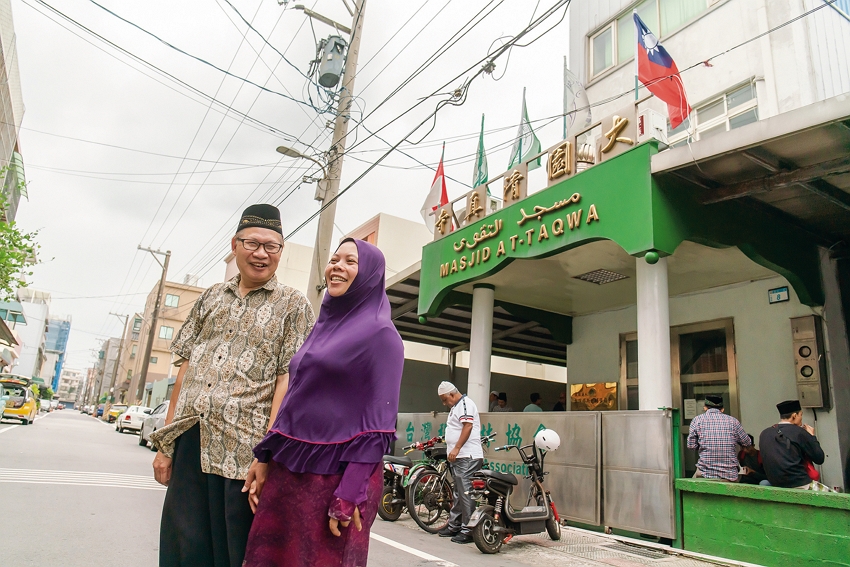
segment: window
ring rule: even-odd
[[[174,308],[178,307],[179,301],[179,296],[171,294],[166,294],[165,301],[165,306]]]
[[[131,354],[130,353],[130,358],[134,358],[135,357],[137,353],[138,345],[132,345]]]
[[[595,76],[608,69],[626,62],[634,57],[636,44],[635,29],[632,10],[636,10],[641,19],[659,39],[670,34],[697,17],[708,8],[709,0],[647,0],[621,14],[590,38],[590,77]]]
[[[836,2],[832,5],[845,14],[850,16],[850,0],[836,0]]]
[[[705,139],[717,134],[749,124],[758,120],[758,112],[755,88],[752,82],[748,82],[729,91],[695,108],[690,115],[690,123],[695,131],[693,140]],[[675,129],[670,129],[668,123],[668,138],[670,146],[678,146],[687,143],[689,122],[688,119]]]
[[[168,340],[172,339],[174,330],[173,327],[161,326],[159,333],[159,338]]]
[[[134,321],[133,327],[133,331],[137,332],[141,330],[142,323],[142,319],[137,317]]]
[[[131,336],[131,340],[134,341],[138,341],[139,339],[139,332],[133,332]]]
[[[150,357],[150,363],[152,364],[156,364],[158,361],[158,357],[152,357],[154,356]]]
[[[130,370],[128,370],[126,380],[129,381],[131,380],[132,376],[132,371]]]

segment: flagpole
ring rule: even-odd
[[[637,102],[639,98],[639,76],[638,57],[637,44],[635,44],[635,81],[634,79],[635,87],[634,89],[635,93],[635,101]],[[636,38],[637,42],[640,42],[640,38],[639,35],[640,31],[635,17],[637,14],[636,8],[633,11],[633,21],[635,25],[635,30]]]
[[[564,81],[563,92],[564,101],[566,104],[567,79],[567,57],[565,54],[564,59],[564,64],[563,83]],[[563,129],[563,139],[566,139],[567,135],[567,109],[564,103]]]

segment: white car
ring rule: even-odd
[[[165,420],[170,401],[165,401],[156,407],[150,415],[146,416],[139,431],[139,446],[147,446],[150,441],[150,434],[164,426]],[[154,451],[156,450],[152,444],[150,449]]]
[[[151,409],[143,406],[129,406],[126,411],[119,415],[116,419],[116,431],[122,433],[126,431],[138,431],[141,429],[143,420],[153,411]]]

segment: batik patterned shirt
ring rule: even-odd
[[[203,472],[234,479],[244,479],[254,457],[251,449],[264,438],[268,427],[277,376],[288,373],[290,360],[312,330],[314,319],[312,308],[303,294],[272,279],[263,286],[241,297],[238,290],[240,275],[226,282],[214,285],[199,297],[171,346],[171,350],[188,364],[171,424],[155,432],[151,437],[160,452],[172,457],[176,439],[196,424],[200,424],[201,444],[201,465]]]
[[[704,413],[695,417],[690,423],[687,444],[687,448],[698,450],[699,458],[697,467],[705,478],[725,479],[731,481],[737,481],[739,474],[739,462],[737,456],[737,446],[747,447],[753,444],[737,419],[723,413],[717,409],[711,408]]]

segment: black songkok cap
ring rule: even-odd
[[[706,394],[705,399],[704,406],[711,408],[723,408],[724,404],[722,396],[710,394]]]
[[[776,406],[778,410],[780,415],[790,414],[792,413],[801,412],[802,408],[799,400],[788,400],[780,403]]]
[[[269,204],[257,204],[249,206],[245,209],[240,219],[237,232],[243,229],[255,227],[270,229],[282,235],[282,228],[280,212],[278,208]]]
[[[498,399],[503,401],[507,402],[507,397],[506,393],[502,392],[498,394]]]

